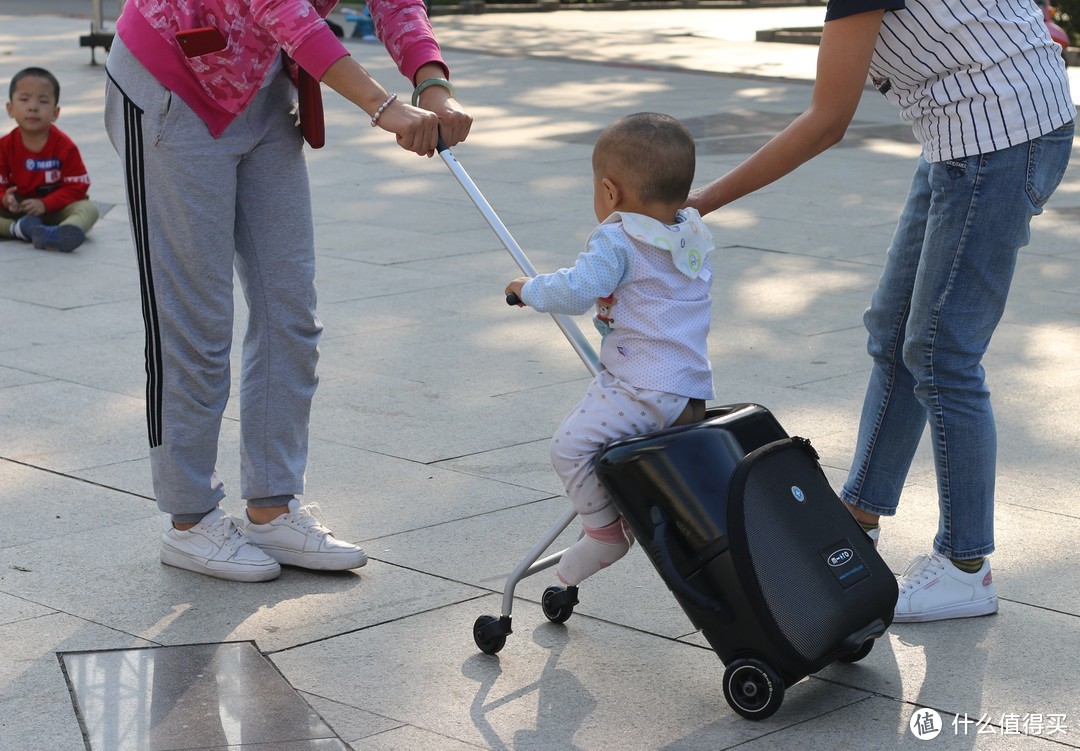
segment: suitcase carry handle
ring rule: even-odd
[[[667,541],[667,528],[669,521],[658,507],[653,506],[650,513],[654,526],[653,538],[650,548],[654,561],[664,578],[670,589],[696,608],[707,613],[719,616],[729,622],[733,620],[730,611],[724,603],[699,592],[683,577],[674,564]]]

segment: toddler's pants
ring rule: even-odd
[[[609,495],[596,476],[594,466],[596,455],[607,441],[655,431],[671,426],[680,418],[690,401],[687,397],[667,393],[634,388],[616,378],[605,370],[594,378],[581,402],[572,410],[556,432],[550,443],[551,460],[582,523],[586,528],[595,529],[614,523],[620,516]]]

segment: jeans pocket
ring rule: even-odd
[[[1030,201],[1036,209],[1041,209],[1059,185],[1062,179],[1071,155],[1074,130],[1074,124],[1070,123],[1054,131],[1031,141],[1029,145],[1029,155],[1026,190]]]

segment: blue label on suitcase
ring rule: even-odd
[[[840,585],[845,589],[870,576],[870,571],[851,544],[846,539],[835,542],[819,551],[829,570],[837,580]]]

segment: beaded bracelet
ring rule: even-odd
[[[398,95],[396,93],[390,95],[379,107],[371,118],[370,123],[372,127],[376,127],[379,119],[385,110],[397,99]]]
[[[455,96],[455,89],[448,79],[441,78],[428,78],[417,85],[412,95],[412,105],[417,106],[420,94],[429,87],[438,86],[445,88],[449,91],[451,97]]]

